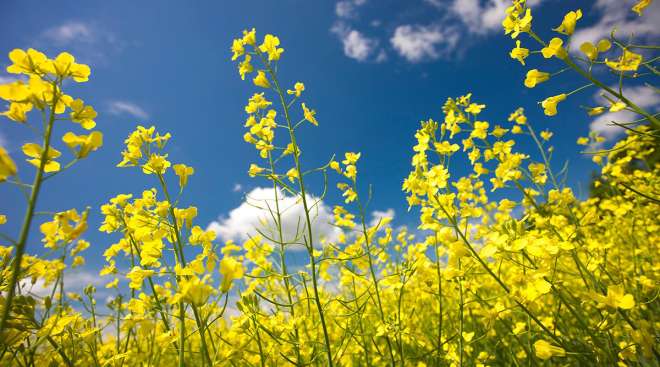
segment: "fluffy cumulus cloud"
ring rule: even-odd
[[[603,38],[608,38],[613,28],[617,29],[616,33],[619,39],[627,39],[632,33],[637,39],[641,38],[652,37],[660,35],[660,28],[658,25],[658,19],[660,19],[660,2],[654,2],[644,11],[644,15],[640,17],[629,9],[636,3],[636,1],[626,0],[599,0],[592,6],[592,11],[599,15],[598,21],[594,24],[585,28],[578,27],[572,38],[572,43],[578,45],[586,41],[595,42]]]
[[[373,59],[376,61],[382,61],[384,54],[382,50],[379,50],[379,44],[378,40],[366,36],[360,32],[354,29],[352,29],[346,24],[342,22],[338,22],[332,27],[331,31],[338,36],[341,42],[342,42],[344,54],[350,58],[354,59],[361,62],[367,61]]]
[[[590,124],[590,129],[609,140],[611,140],[624,132],[623,128],[612,123],[612,121],[619,123],[625,123],[633,121],[641,117],[632,111],[624,110],[616,112],[610,112],[597,116]],[[651,87],[643,86],[637,86],[623,90],[623,95],[638,106],[652,113],[657,113],[660,109],[660,94]],[[596,102],[604,106],[610,105],[599,93],[594,98]]]
[[[496,31],[501,29],[501,23],[504,18],[505,11],[511,4],[511,0],[493,0],[487,1],[482,4],[479,0],[455,0],[450,5],[450,9],[465,25],[470,32],[478,34],[484,34]]]
[[[386,60],[386,52],[380,45],[379,40],[373,37],[369,37],[360,31],[351,26],[350,21],[358,18],[358,9],[365,4],[367,0],[340,0],[335,5],[335,13],[338,19],[333,25],[331,30],[338,38],[342,44],[344,54],[348,57],[361,62],[365,62],[369,61],[376,62],[381,62]]]
[[[403,25],[396,28],[390,42],[396,52],[410,62],[418,62],[431,59],[436,59],[449,53],[454,47],[458,41],[459,37],[457,32],[452,28],[443,29],[439,26],[433,25],[428,26],[414,25]]]
[[[273,215],[275,211],[277,197],[281,215],[283,238],[286,242],[295,242],[302,245],[306,233],[304,225],[306,220],[303,205],[301,199],[284,193],[281,189],[265,188],[255,188],[246,194],[245,200],[237,207],[233,209],[226,215],[222,216],[208,225],[207,229],[215,231],[220,239],[225,241],[229,240],[242,241],[261,233],[269,237],[277,239],[277,228]],[[341,230],[331,224],[333,220],[332,210],[323,201],[316,197],[309,195],[305,198],[311,209],[310,214],[312,225],[315,246],[319,247],[322,241],[333,242],[337,240]],[[303,249],[303,246],[295,246],[291,249]]]
[[[431,14],[435,19],[423,22],[410,21],[397,23],[396,19],[387,23],[387,27],[381,27],[381,21],[368,22],[372,27],[385,32],[385,36],[394,52],[410,63],[415,63],[453,57],[470,44],[464,42],[495,34],[502,31],[501,23],[505,16],[505,10],[511,5],[511,0],[417,0],[409,2],[411,7],[427,6],[430,10],[423,14]],[[361,8],[366,0],[342,0],[336,3],[335,12],[338,20],[333,29],[343,43],[346,55],[359,61],[371,60],[384,61],[387,52],[384,46],[379,46],[379,38],[366,38],[357,26]],[[534,7],[540,4],[543,0],[530,0],[527,5]],[[459,42],[465,47],[459,48]]]
[[[144,120],[149,118],[149,114],[142,108],[136,104],[131,102],[125,101],[109,101],[108,104],[108,113],[117,116],[124,115],[128,115],[140,119]]]

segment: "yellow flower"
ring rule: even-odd
[[[598,55],[598,48],[595,46],[590,42],[585,42],[580,46],[580,50],[587,56],[589,60],[593,61],[597,59]]]
[[[611,104],[610,108],[609,109],[610,112],[618,112],[625,109],[627,107],[626,103],[625,103],[621,101],[617,101],[617,102]]]
[[[63,137],[62,140],[69,148],[73,149],[78,146],[80,147],[76,154],[76,158],[83,158],[87,157],[90,152],[95,151],[102,146],[103,142],[103,137],[102,133],[98,131],[95,131],[88,135],[77,135],[71,132],[67,132]]]
[[[88,105],[84,105],[84,102],[80,99],[76,99],[70,103],[70,107],[72,111],[70,115],[71,120],[76,123],[80,123],[83,128],[87,130],[93,129],[96,125],[94,120],[97,116],[97,112],[92,108],[94,107]]]
[[[112,288],[118,288],[119,278],[114,278],[114,280],[110,282],[105,285],[105,288],[109,289]]]
[[[287,90],[287,93],[295,95],[296,97],[300,97],[300,96],[305,89],[304,83],[298,82],[294,84],[294,90]]]
[[[567,96],[566,94],[562,94],[558,95],[546,98],[541,104],[544,110],[545,115],[550,116],[555,116],[557,113],[557,104],[560,102],[565,100]]]
[[[548,130],[545,130],[540,133],[541,138],[546,141],[550,140],[550,139],[553,135],[553,133]]]
[[[350,228],[348,229],[354,228],[356,224],[355,224],[354,220],[355,216],[347,211],[347,210],[340,206],[334,206],[333,210],[335,225],[341,227]]]
[[[192,167],[187,166],[183,164],[177,164],[173,166],[173,169],[175,173],[179,178],[179,184],[181,188],[185,187],[187,185],[188,177],[194,174],[194,168]]]
[[[49,61],[45,54],[44,54],[31,48],[26,51],[19,49],[12,50],[9,54],[9,59],[14,63],[6,68],[7,72],[14,74],[36,74],[40,75],[45,73]]]
[[[525,65],[525,58],[527,58],[529,54],[529,49],[525,48],[521,48],[520,45],[521,44],[520,40],[516,40],[516,47],[510,51],[510,57],[517,60],[523,65]]]
[[[256,93],[249,99],[248,104],[245,108],[245,113],[251,114],[266,108],[272,104],[272,102],[267,101],[264,96],[264,93]]]
[[[468,107],[465,110],[465,112],[474,114],[475,115],[479,114],[486,106],[483,104],[470,103]]]
[[[0,225],[6,224],[7,223],[7,219],[6,215],[1,215],[0,213]]]
[[[245,50],[244,48],[244,44],[242,39],[234,39],[231,48],[231,52],[233,53],[231,61],[232,60],[233,61],[244,54]]]
[[[0,115],[3,115],[10,119],[10,120],[23,123],[27,121],[27,112],[31,111],[33,106],[31,103],[21,103],[11,102],[8,110],[3,112]]]
[[[48,63],[48,72],[56,75],[62,78],[71,78],[77,82],[84,82],[88,81],[91,72],[88,65],[75,63],[75,58],[70,54],[66,52],[61,52],[52,62]]]
[[[135,265],[131,270],[126,276],[130,280],[129,287],[133,289],[142,289],[142,284],[145,278],[152,276],[156,273],[152,270],[146,270],[141,268]]]
[[[345,155],[345,159],[341,162],[345,165],[353,165],[357,163],[361,156],[361,153],[357,152],[358,153],[352,152],[346,152]]]
[[[298,173],[299,172],[295,169],[297,168],[291,168],[291,169],[287,171],[286,175],[291,182],[294,182],[295,180],[295,179],[299,178]]]
[[[506,18],[502,21],[502,25],[505,30],[505,34],[511,33],[511,38],[515,38],[521,33],[528,32],[531,28],[532,17],[531,13],[531,9],[527,8],[523,17],[520,17],[522,8],[516,5],[510,7],[506,10],[507,14]]]
[[[351,164],[352,165],[348,165],[345,167],[344,176],[348,178],[353,180],[355,179],[357,174],[357,170],[356,166]]]
[[[555,346],[544,340],[539,340],[534,343],[534,348],[536,356],[541,359],[545,360],[550,358],[554,356],[563,357],[566,355],[565,351],[563,348]]]
[[[626,310],[632,309],[635,305],[635,301],[633,295],[626,293],[624,288],[620,285],[613,285],[608,287],[606,296],[597,293],[592,296],[596,301],[607,306],[614,308],[620,308]]]
[[[486,139],[489,126],[489,123],[484,121],[476,121],[474,124],[474,128],[469,137],[481,139]]]
[[[219,271],[222,276],[222,280],[220,290],[225,294],[231,287],[233,281],[242,278],[244,273],[243,266],[242,264],[232,257],[225,256],[220,262],[220,266]]]
[[[148,174],[164,174],[171,164],[167,159],[167,155],[151,154],[148,160],[142,167],[143,173]]]
[[[30,97],[31,93],[29,85],[20,80],[9,83],[0,85],[0,98],[8,101],[21,102],[25,102]]]
[[[245,57],[243,61],[239,64],[239,74],[241,78],[241,80],[244,80],[246,75],[252,72],[253,71],[253,67],[251,63],[250,64],[251,59],[251,55],[245,55]]]
[[[255,164],[251,164],[249,168],[249,169],[248,173],[250,177],[254,177],[260,173],[264,171],[264,168],[260,167],[259,166]]]
[[[527,88],[534,88],[538,84],[544,82],[548,80],[551,74],[544,72],[542,72],[536,69],[532,69],[527,72],[526,77],[524,84]]]
[[[577,20],[581,19],[582,13],[580,9],[568,12],[564,17],[562,22],[560,26],[554,29],[552,29],[560,33],[566,35],[572,35],[574,31],[576,24]]]
[[[567,57],[567,51],[562,47],[563,43],[562,39],[555,37],[550,41],[548,45],[541,50],[542,55],[546,58],[550,58],[554,56],[561,59]]]
[[[452,144],[448,141],[445,140],[440,143],[435,143],[434,146],[437,152],[441,154],[451,154],[459,150],[461,148],[456,144]]]
[[[43,152],[43,148],[39,145],[34,143],[27,143],[22,146],[22,150],[25,155],[32,158],[27,160],[27,161],[39,169],[41,161],[41,156]],[[44,164],[44,172],[56,172],[60,170],[60,164],[53,159],[60,157],[61,153],[55,149],[50,146],[46,155],[46,161]]]
[[[654,0],[640,0],[637,4],[633,6],[631,10],[636,13],[640,16],[642,15],[645,8],[649,6],[652,2]]]
[[[589,116],[594,116],[602,114],[605,110],[605,107],[599,106],[598,107],[590,108],[587,111],[587,112]]]
[[[253,79],[253,83],[257,86],[264,88],[270,88],[271,86],[269,81],[264,72],[265,71],[259,70],[256,77]]]
[[[0,182],[4,181],[8,177],[15,175],[17,173],[17,169],[15,164],[7,152],[4,148],[0,147]]]
[[[256,43],[256,32],[255,28],[253,28],[249,31],[245,30],[243,31],[243,35],[242,42],[245,44],[254,46]]]
[[[610,61],[606,58],[605,62],[610,68],[614,70],[623,72],[628,71],[636,71],[642,62],[643,60],[643,55],[634,53],[626,49],[624,49],[622,56],[616,61]]]
[[[268,33],[264,38],[264,42],[259,46],[259,51],[268,53],[268,61],[280,60],[279,59],[284,49],[276,47],[280,45],[279,38]]]
[[[318,123],[315,117],[316,112],[313,110],[307,108],[305,104],[306,103],[302,103],[303,112],[305,120],[309,121],[311,123],[316,126],[318,126]]]
[[[589,141],[589,138],[587,137],[579,137],[577,140],[577,144],[580,145],[588,145]]]
[[[341,169],[339,163],[339,162],[333,160],[329,163],[329,167],[334,170],[339,174],[343,173],[341,171]]]

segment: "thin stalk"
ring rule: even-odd
[[[8,288],[0,323],[0,334],[4,334],[6,325],[11,309],[16,290],[16,286],[20,275],[20,269],[27,242],[29,231],[30,230],[39,193],[41,188],[42,180],[50,146],[53,127],[55,119],[55,107],[58,103],[59,97],[58,93],[54,93],[52,103],[50,106],[50,113],[43,142],[43,146],[38,169],[34,179],[26,213],[22,225],[19,239],[16,245],[16,253],[12,267],[12,273]],[[53,84],[53,90],[58,91],[58,84],[56,80]]]
[[[299,158],[299,150],[290,116],[288,107],[278,81],[276,74],[268,63],[264,60],[262,54],[257,50],[272,79],[274,88],[278,95],[283,109],[289,133],[290,140],[294,148],[293,156],[296,170],[298,174],[299,189],[305,215],[307,231],[307,248],[310,258],[311,273],[315,304],[318,312],[322,327],[327,356],[328,366],[333,367],[333,356],[323,308],[320,300],[316,270],[316,263],[313,255],[314,245],[313,240],[312,225],[309,213],[310,213],[309,206],[307,201],[302,167]]]

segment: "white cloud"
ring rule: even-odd
[[[341,18],[351,18],[355,16],[355,6],[352,1],[344,0],[346,1],[340,1],[336,3],[335,10],[336,15]]]
[[[378,62],[384,61],[386,57],[384,50],[378,51],[379,42],[376,39],[368,37],[356,30],[351,28],[342,22],[338,22],[332,27],[331,31],[337,35],[341,41],[343,45],[344,54],[353,59],[363,62],[367,61],[372,58],[373,55],[376,55],[375,61]]]
[[[35,41],[34,39],[35,47],[55,54],[64,50],[69,52],[82,62],[93,64],[92,66],[108,63],[108,58],[122,50],[126,43],[120,40],[114,33],[107,30],[97,23],[78,20],[70,20],[65,22],[51,27],[40,33]]]
[[[624,132],[624,128],[612,124],[612,120],[618,123],[624,123],[633,121],[642,117],[631,111],[625,110],[617,112],[608,112],[599,116],[590,123],[590,129],[609,140],[613,139]],[[642,86],[628,88],[623,90],[623,95],[628,99],[638,106],[652,113],[657,112],[660,108],[660,95],[650,87]],[[593,97],[600,105],[608,106],[610,103],[598,94]]]
[[[126,101],[112,101],[108,103],[108,112],[113,115],[123,115],[127,114],[133,117],[140,119],[148,119],[149,115],[146,111],[139,106],[133,103]]]
[[[452,28],[442,28],[436,25],[425,26],[417,25],[401,25],[396,28],[394,34],[390,40],[393,47],[400,55],[410,62],[417,62],[436,59],[447,54],[451,50],[452,50],[458,41],[459,37],[458,33]]]
[[[70,270],[64,272],[64,291],[76,293],[82,295],[85,287],[89,285],[96,287],[100,294],[105,290],[104,285],[112,279],[100,277],[98,273],[84,270]],[[54,285],[52,284],[46,287],[42,279],[38,279],[33,285],[31,281],[25,280],[21,281],[20,285],[24,292],[28,292],[40,297],[44,297],[51,294]]]
[[[48,29],[44,34],[45,37],[59,45],[63,45],[75,42],[94,42],[96,38],[96,34],[91,25],[77,21],[70,21],[63,24]]]
[[[232,192],[241,192],[239,191],[243,190],[243,186],[239,183],[235,183],[232,189]]]
[[[451,9],[466,26],[470,32],[477,34],[484,34],[496,31],[501,29],[501,23],[504,18],[506,9],[511,5],[511,1],[505,0],[490,0],[481,5],[479,0],[454,0],[451,5]]]
[[[414,22],[396,25],[389,41],[393,49],[407,61],[414,63],[442,58],[448,58],[459,53],[467,47],[470,43],[461,43],[462,47],[458,47],[459,42],[502,32],[502,21],[505,16],[505,11],[511,4],[510,0],[423,0],[428,5],[435,9],[437,19],[423,24]],[[336,4],[336,13],[341,21],[346,22],[357,16],[355,1],[343,0]],[[355,41],[360,39],[356,36],[361,35],[354,26],[345,23],[344,28],[357,32],[353,37]],[[528,6],[535,7],[544,0],[528,0]],[[341,38],[346,48],[349,31],[345,31]],[[379,27],[381,22],[371,21],[372,27]],[[385,56],[384,52],[374,52],[379,56]],[[367,50],[369,47],[359,47],[359,51]],[[376,61],[384,61],[384,57],[377,57]],[[370,38],[371,42],[378,42],[377,38]],[[357,45],[364,46],[366,43],[356,43]]]
[[[369,224],[372,227],[377,225],[385,218],[389,218],[393,220],[395,217],[395,210],[391,208],[386,209],[388,210],[382,211],[376,210],[371,213],[372,218]]]
[[[269,237],[277,239],[276,224],[271,213],[274,213],[276,205],[275,196],[276,191],[280,210],[283,233],[283,239],[288,242],[294,242],[303,243],[303,235],[306,235],[304,209],[300,198],[285,194],[281,189],[265,188],[255,188],[247,194],[244,202],[229,212],[227,216],[222,216],[208,225],[207,229],[215,231],[221,240],[228,240],[243,241],[258,234],[256,228]],[[310,216],[315,246],[320,246],[322,238],[328,242],[336,241],[340,233],[340,229],[332,225],[333,219],[332,210],[322,201],[316,197],[309,195],[305,198],[310,208]],[[295,246],[296,249],[302,249],[302,246]]]
[[[639,16],[630,10],[635,1],[611,0],[599,0],[593,5],[593,9],[600,13],[601,17],[595,24],[590,27],[580,29],[579,26],[572,38],[572,44],[579,45],[586,41],[595,42],[603,38],[608,38],[613,28],[617,29],[617,38],[625,40],[633,33],[636,37],[647,37],[660,35],[660,27],[658,27],[658,19],[660,19],[660,2],[654,2],[646,9],[643,16]]]

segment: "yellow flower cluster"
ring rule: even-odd
[[[118,194],[100,207],[102,222],[98,229],[111,239],[103,253],[104,265],[99,272],[111,297],[104,301],[91,284],[80,294],[68,290],[68,270],[85,265],[84,251],[93,245],[84,239],[91,210],[54,212],[32,229],[43,213],[34,210],[43,181],[102,147],[102,133],[65,133],[61,141],[72,150],[73,161],[62,168],[51,138],[53,121],[67,118],[89,130],[95,126],[96,111],[62,92],[62,80],[87,81],[90,70],[65,52],[53,60],[34,50],[11,52],[9,72],[27,74],[30,79],[0,86],[0,97],[10,102],[6,118],[28,124],[27,112],[36,109],[44,112],[43,142],[24,144],[22,151],[37,169],[32,186],[20,182],[17,167],[7,151],[0,147],[0,182],[17,185],[28,194],[26,219],[16,240],[2,233],[0,249],[0,365],[25,366],[284,366],[368,366],[655,365],[660,355],[657,341],[660,269],[655,259],[660,238],[660,160],[657,153],[658,126],[656,118],[592,75],[590,67],[603,65],[623,80],[651,67],[630,45],[614,39],[580,45],[585,59],[566,49],[568,41],[557,37],[545,43],[532,31],[532,15],[524,0],[515,0],[506,12],[503,27],[514,39],[525,33],[543,45],[534,53],[522,47],[519,38],[510,56],[525,65],[531,53],[555,58],[602,90],[611,105],[588,108],[587,115],[627,109],[642,115],[610,149],[589,152],[601,167],[588,195],[575,193],[566,183],[567,168],[556,171],[552,129],[537,132],[521,107],[507,117],[488,117],[487,105],[474,100],[472,94],[446,99],[441,115],[421,122],[414,136],[410,172],[401,184],[411,211],[417,216],[412,229],[394,225],[392,216],[370,209],[372,192],[359,185],[357,164],[363,156],[355,151],[311,169],[303,158],[299,129],[317,125],[316,112],[300,100],[306,85],[297,81],[290,90],[281,88],[276,66],[283,54],[279,39],[268,33],[258,45],[256,30],[247,31],[230,46],[242,80],[257,69],[252,84],[259,90],[247,100],[244,141],[255,146],[261,163],[251,163],[247,175],[272,183],[272,196],[254,205],[266,213],[240,242],[218,243],[215,232],[198,225],[198,207],[181,205],[181,198],[196,170],[183,163],[172,164],[166,148],[171,136],[139,125],[126,139],[118,166],[141,170],[154,184],[137,194]],[[567,13],[555,32],[570,38],[583,15],[581,9]],[[558,115],[557,104],[585,87],[545,99],[541,104],[547,116]],[[524,86],[531,88],[559,74],[529,69]],[[319,204],[335,185],[343,202],[329,212]],[[594,132],[576,143],[593,148],[606,142]],[[623,50],[618,60],[598,58],[614,45]],[[40,233],[43,249],[38,252],[28,234]],[[650,2],[641,0],[632,10],[640,15]],[[0,214],[0,231],[13,218]],[[295,211],[297,222],[291,225],[290,213]],[[322,237],[318,226],[330,227]],[[309,183],[323,182],[320,190]],[[58,117],[69,109],[69,118]]]

